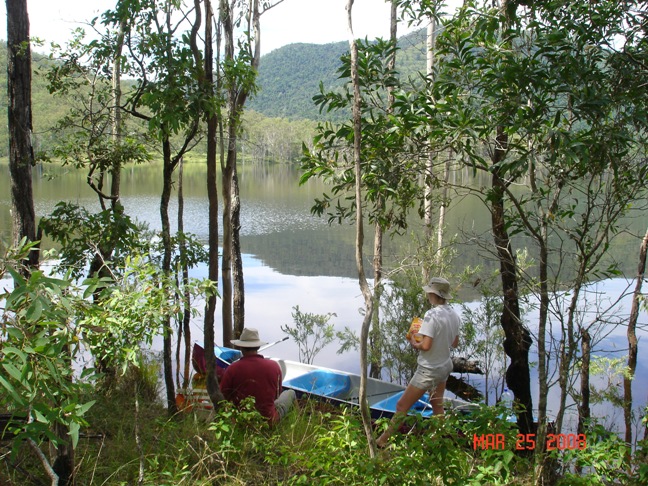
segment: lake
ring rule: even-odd
[[[318,180],[299,187],[299,173],[289,164],[251,164],[241,166],[239,177],[242,197],[242,240],[246,294],[246,325],[259,328],[262,339],[272,342],[285,337],[279,326],[293,323],[291,315],[294,306],[299,305],[301,311],[318,314],[336,313],[331,321],[339,331],[347,327],[358,329],[362,320],[359,310],[364,305],[357,282],[354,252],[354,228],[348,225],[328,225],[325,220],[309,214],[313,199],[321,195],[325,187]],[[39,166],[34,173],[35,210],[38,216],[45,216],[61,200],[76,202],[92,209],[99,209],[96,199],[85,182],[85,175],[77,171],[58,168],[51,170]],[[123,204],[130,215],[156,229],[160,229],[159,208],[161,173],[159,165],[130,167],[124,172],[122,186]],[[184,167],[185,228],[203,241],[207,239],[207,202],[204,165],[188,164]],[[463,227],[478,233],[487,231],[488,214],[477,200],[465,198],[450,208],[448,234],[458,234]],[[637,403],[646,404],[648,385],[647,328],[648,317],[644,311],[640,318],[639,368],[633,388]],[[359,366],[357,353],[336,354],[336,346],[332,343],[315,358],[315,364],[357,372]],[[11,226],[8,166],[3,161],[0,165],[0,238],[8,239]],[[612,328],[601,345],[601,351],[613,356],[623,356],[626,348],[625,327]],[[629,233],[615,243],[615,251],[622,255],[629,271],[636,271],[638,243]],[[611,298],[622,293],[628,284],[624,278],[599,282],[599,291]],[[268,350],[268,354],[294,360],[298,358],[297,345],[287,340]],[[461,264],[477,265],[484,262],[478,251],[468,245],[456,247]],[[409,233],[387,247],[393,256],[412,243]],[[194,318],[191,334],[195,340],[202,340],[202,321]],[[634,233],[643,234],[648,218],[644,217],[632,222]],[[629,313],[630,301],[626,298],[615,314],[623,319]],[[421,222],[413,218],[411,232],[422,235]],[[206,276],[206,268],[200,267],[193,271],[194,277]],[[617,422],[608,408],[597,413]],[[217,315],[217,344],[221,340],[220,319]],[[534,329],[535,315],[527,316],[530,328]],[[170,214],[175,214],[177,201],[173,200]],[[367,254],[370,254],[371,239],[368,232]],[[202,311],[202,301],[193,305]],[[478,386],[481,379],[473,377],[473,382]],[[537,388],[534,392],[534,403],[537,404]]]

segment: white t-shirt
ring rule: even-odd
[[[433,307],[425,314],[419,333],[419,334],[431,337],[433,340],[431,348],[427,351],[420,350],[417,361],[420,366],[431,368],[445,364],[450,358],[450,349],[455,339],[459,334],[459,330],[461,321],[459,316],[450,305],[446,304]]]

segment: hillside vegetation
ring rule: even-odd
[[[320,91],[320,82],[326,91],[330,91],[342,85],[337,72],[340,65],[340,57],[348,52],[348,43],[343,41],[321,45],[299,43],[285,46],[262,57],[259,72],[258,83],[260,87],[259,93],[250,103],[250,108],[268,117],[285,117],[289,119],[300,119],[321,120],[331,116],[320,112],[311,99]],[[400,38],[399,43],[400,50],[396,68],[406,77],[412,76],[425,69],[426,62],[425,43],[425,30],[421,29]]]
[[[337,72],[340,62],[340,57],[348,51],[348,43],[343,41],[321,45],[300,43],[284,46],[262,57],[258,77],[259,93],[249,104],[249,112],[246,118],[246,139],[249,143],[249,148],[243,152],[254,158],[292,160],[299,156],[301,142],[309,139],[316,121],[327,119],[328,113],[320,114],[312,99],[319,91],[320,82],[327,91],[342,85]],[[34,146],[36,152],[47,151],[57,138],[52,129],[65,114],[69,106],[66,100],[49,94],[44,74],[53,61],[47,56],[33,51],[32,55],[33,69],[32,102],[33,106]],[[401,48],[397,69],[405,76],[410,76],[425,68],[425,30],[420,30],[402,37],[399,42]],[[0,114],[6,121],[7,105],[6,88],[7,84],[6,43],[2,42],[0,46],[0,83],[5,94],[0,102]],[[6,156],[8,152],[7,131],[0,132],[0,156]]]

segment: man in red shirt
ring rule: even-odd
[[[239,340],[232,340],[232,344],[241,349],[242,357],[226,368],[220,386],[222,392],[226,399],[238,406],[242,400],[250,396],[254,397],[256,409],[269,420],[271,425],[278,423],[293,406],[296,396],[293,390],[282,391],[282,372],[277,362],[267,359],[258,353],[260,346],[267,344],[259,339],[258,330],[251,328],[244,328]]]

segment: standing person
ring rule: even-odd
[[[293,390],[282,391],[282,374],[281,369],[275,361],[266,359],[258,353],[259,348],[267,343],[260,340],[257,329],[249,328],[244,328],[239,340],[231,340],[232,344],[239,348],[243,357],[226,368],[220,385],[222,392],[226,399],[238,406],[242,400],[250,396],[255,398],[255,406],[259,413],[268,419],[270,425],[275,425],[284,417],[294,404],[296,396]]]
[[[434,415],[444,416],[443,399],[447,380],[453,368],[452,360],[450,354],[452,348],[458,347],[459,339],[460,317],[448,304],[450,297],[450,285],[448,281],[439,277],[435,277],[423,288],[432,307],[425,315],[418,334],[423,339],[419,342],[416,335],[411,335],[409,339],[411,346],[419,351],[417,362],[418,366],[415,373],[403,394],[397,403],[396,412],[385,432],[378,438],[377,443],[378,447],[385,447],[389,439],[410,408],[423,396],[426,391],[430,392],[430,400]]]

